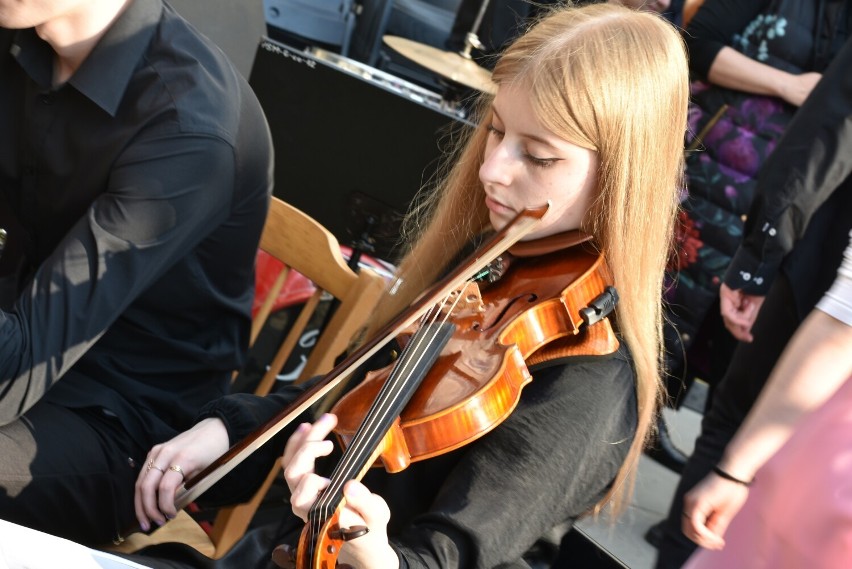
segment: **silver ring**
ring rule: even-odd
[[[175,464],[176,465],[171,465],[169,468],[170,471],[173,471],[178,473],[183,477],[185,476],[183,471],[181,467],[180,466]]]
[[[149,460],[148,464],[147,465],[147,470],[155,469],[156,470],[160,471],[161,473],[165,473],[165,470],[153,464],[153,460]]]

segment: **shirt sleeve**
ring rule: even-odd
[[[205,406],[200,412],[197,420],[213,417],[221,419],[227,430],[231,447],[241,441],[281,413],[289,404],[313,384],[312,381],[297,385],[289,385],[265,397],[244,393],[235,393],[215,400]],[[206,492],[198,501],[209,506],[227,505],[246,501],[252,497],[264,480],[277,459],[281,457],[286,441],[301,422],[310,421],[309,413],[306,412],[287,425],[269,441],[254,452]]]
[[[706,0],[697,11],[685,31],[684,38],[688,50],[690,71],[698,78],[705,80],[718,53],[724,47],[732,45],[734,35],[742,31],[746,26],[767,4],[767,0]]]
[[[852,42],[846,42],[815,88],[789,124],[777,147],[761,168],[755,195],[744,230],[744,239],[727,270],[724,281],[730,288],[742,290],[750,294],[765,295],[778,271],[784,258],[803,235],[813,214],[852,173],[852,162],[848,157],[852,147],[852,73]]]
[[[0,314],[0,419],[13,420],[38,401],[100,337],[132,302],[228,217],[231,207],[235,167],[233,147],[215,136],[177,134],[168,136],[150,134],[131,145],[112,170],[108,186],[39,268],[11,311]]]

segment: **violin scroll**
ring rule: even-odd
[[[344,532],[349,530],[341,529],[339,525],[339,509],[324,523],[308,522],[301,534],[295,554],[295,563],[294,568],[305,569],[339,569],[337,562],[340,551],[346,540]],[[363,535],[366,531],[357,535]]]
[[[295,550],[290,546],[286,544],[281,544],[274,548],[272,555],[272,562],[278,567],[282,569],[296,569],[296,559]]]

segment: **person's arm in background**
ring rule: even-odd
[[[741,481],[748,482],[754,479],[756,473],[790,437],[799,420],[821,406],[852,376],[852,242],[849,243],[835,283],[798,330],[785,350],[754,407],[727,448],[718,468]],[[747,485],[726,479],[716,474],[710,474],[684,498],[684,534],[704,548],[717,549],[724,547],[724,534],[730,522],[742,506],[747,495]]]
[[[719,86],[760,95],[776,96],[796,106],[800,106],[820,78],[820,73],[812,72],[796,75],[757,61],[730,47],[734,35],[741,32],[768,3],[764,0],[706,0],[696,13],[685,32],[685,38],[690,54],[690,67],[693,74]]]
[[[852,42],[847,41],[832,63],[806,103],[797,112],[773,153],[769,156],[761,170],[754,199],[744,229],[744,238],[727,270],[720,292],[721,313],[728,330],[740,341],[751,341],[750,331],[763,299],[779,269],[783,259],[792,249],[795,242],[802,237],[813,214],[852,171],[852,162],[847,157],[852,144],[852,75],[848,71],[852,65]]]
[[[808,72],[800,74],[793,74],[762,63],[746,56],[730,47],[724,47],[719,52],[708,73],[708,79],[713,83],[726,88],[735,89],[759,95],[766,95],[778,97],[795,106],[801,106],[821,77],[819,72]]]

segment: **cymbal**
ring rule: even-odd
[[[491,94],[496,94],[496,86],[491,79],[491,73],[486,69],[481,67],[472,60],[457,53],[440,50],[431,46],[396,36],[385,35],[382,40],[393,49],[405,57],[434,72],[449,80],[471,88]]]

